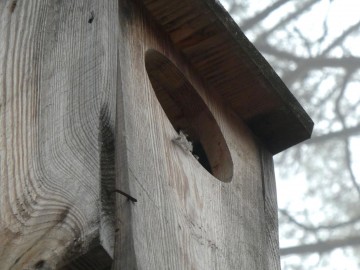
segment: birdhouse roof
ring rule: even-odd
[[[275,154],[306,139],[310,138],[313,126],[313,122],[273,69],[247,38],[223,7],[215,0],[143,0],[145,6],[157,22],[167,33],[174,44],[182,53],[208,84],[223,97],[225,103],[230,105],[237,115],[244,120],[256,136],[264,143],[271,153]]]

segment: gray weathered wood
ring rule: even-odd
[[[264,148],[262,148],[260,153],[261,157],[262,173],[263,184],[264,206],[264,212],[265,216],[264,221],[265,232],[263,233],[265,242],[264,259],[268,269],[275,270],[279,270],[280,268],[279,240],[278,215],[277,196],[273,160],[272,155]]]
[[[114,233],[113,222],[114,195],[110,192],[114,187],[114,135],[116,74],[117,62],[114,56],[117,52],[118,24],[117,1],[76,0],[58,1],[9,1],[0,1],[0,167],[1,171],[0,192],[0,269],[55,269],[91,248],[100,246],[112,254]]]
[[[116,134],[117,148],[117,188],[138,199],[136,203],[132,203],[124,196],[117,196],[117,205],[118,215],[117,226],[119,230],[116,240],[117,246],[114,269],[271,269],[265,257],[267,247],[264,238],[265,226],[264,201],[261,169],[262,165],[259,147],[252,133],[243,121],[239,119],[214,91],[209,91],[211,87],[203,81],[176,49],[172,48],[170,40],[146,15],[146,11],[132,1],[121,1],[120,10],[120,20],[122,41],[119,51],[120,70],[118,96],[118,126]],[[172,61],[183,74],[202,98],[216,120],[228,145],[234,165],[232,182],[225,183],[219,180],[206,171],[193,156],[186,153],[171,141],[178,135],[161,106],[153,89],[145,68],[146,51],[155,49]]]

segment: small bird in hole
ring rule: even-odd
[[[197,159],[199,159],[199,157],[193,153],[193,144],[189,137],[183,130],[179,130],[178,136],[176,138],[172,139],[173,142],[180,147],[183,151],[187,153],[189,152]]]
[[[193,146],[191,141],[189,140],[188,139],[189,136],[182,130],[179,130],[178,136],[176,138],[172,139],[173,142],[186,152],[191,152],[191,154],[193,150]]]

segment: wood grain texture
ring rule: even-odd
[[[120,1],[120,21],[122,42],[119,49],[119,85],[117,101],[116,162],[117,188],[137,199],[137,203],[132,203],[124,196],[117,196],[117,227],[114,269],[257,269],[268,269],[277,264],[276,257],[266,258],[278,252],[276,245],[270,245],[265,234],[268,229],[266,223],[266,215],[268,211],[265,206],[262,167],[268,165],[263,163],[259,145],[250,129],[223,100],[207,81],[203,80],[182,53],[174,47],[169,36],[158,27],[143,7],[140,1]],[[193,156],[187,154],[171,141],[178,135],[168,119],[155,94],[145,68],[145,58],[147,50],[156,50],[172,61],[199,94],[217,122],[229,148],[234,166],[233,179],[227,183],[221,182],[206,171]]]
[[[0,269],[55,269],[92,248],[101,246],[110,253],[113,247],[113,214],[114,194],[110,193],[114,186],[114,138],[116,71],[117,65],[116,56],[117,52],[118,24],[117,2],[88,0],[42,1],[2,0],[0,4],[0,165],[1,173],[0,194]]]
[[[280,265],[279,242],[278,214],[277,198],[276,185],[273,160],[272,156],[266,148],[260,148],[261,163],[262,169],[263,188],[264,206],[264,215],[265,217],[264,222],[265,232],[264,230],[265,246],[264,255],[265,263],[268,267],[268,269],[277,270],[281,269]]]

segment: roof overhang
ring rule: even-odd
[[[169,36],[172,41],[208,84],[223,97],[224,101],[231,106],[238,116],[244,120],[256,136],[260,138],[271,153],[275,154],[306,139],[310,138],[313,127],[313,122],[273,69],[258,51],[246,37],[235,22],[218,1],[210,0],[143,0],[145,6],[157,22]]]

